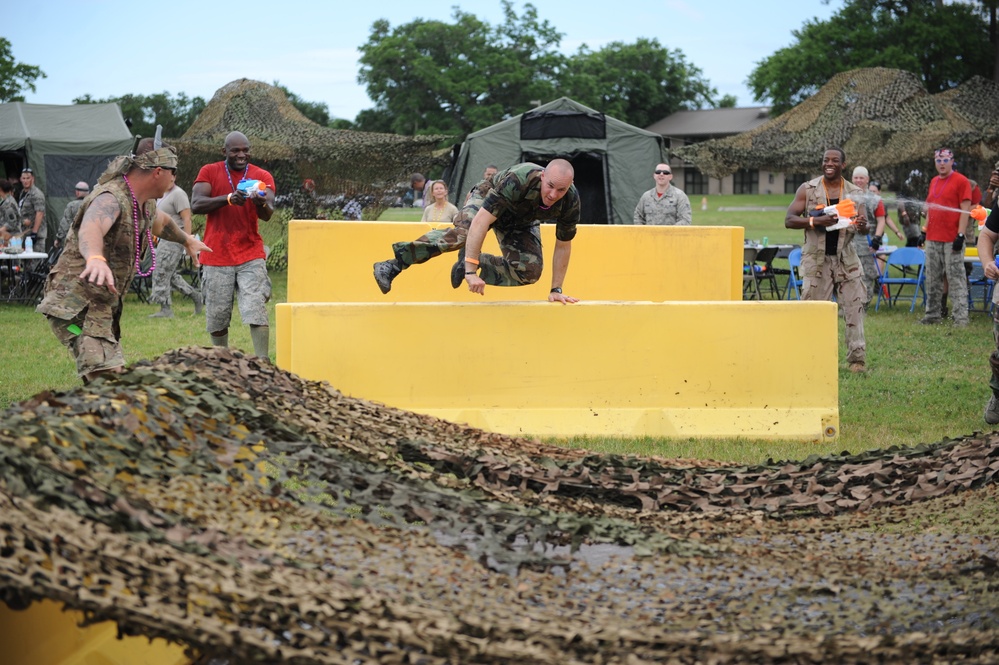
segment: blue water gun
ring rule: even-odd
[[[257,197],[261,198],[266,197],[266,185],[262,180],[248,179],[243,179],[237,185],[237,190],[247,199]]]

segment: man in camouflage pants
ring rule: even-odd
[[[938,175],[931,180],[926,201],[927,221],[925,234],[921,238],[925,247],[926,263],[925,270],[926,312],[920,324],[936,324],[944,319],[944,300],[948,287],[950,292],[953,322],[956,327],[968,326],[969,319],[967,297],[967,278],[964,266],[964,253],[965,233],[973,233],[974,226],[969,226],[972,189],[969,180],[962,174],[954,170],[954,156],[951,150],[943,148],[935,152],[935,164]]]
[[[161,310],[148,316],[151,318],[172,318],[172,290],[174,289],[191,298],[194,304],[194,315],[202,314],[203,300],[200,291],[191,286],[178,272],[184,253],[184,247],[177,243],[162,239],[157,246],[159,259],[152,278],[150,302],[161,305]],[[158,208],[170,217],[187,235],[192,232],[192,219],[189,199],[185,191],[176,185],[176,174],[171,174],[173,184],[166,194],[158,203]],[[194,258],[194,267],[198,268],[198,261]]]
[[[991,175],[989,186],[984,200],[993,202],[991,211],[979,234],[977,244],[978,255],[983,266],[985,277],[994,281],[999,281],[999,268],[995,263],[996,243],[999,238],[999,201],[992,195],[999,187],[999,162]],[[995,290],[993,297],[993,330],[994,348],[990,356],[991,379],[989,383],[992,394],[987,402],[984,413],[984,421],[991,425],[999,424],[999,303],[996,302],[999,297],[999,290]]]
[[[518,164],[476,185],[451,228],[431,231],[412,242],[400,242],[393,245],[394,258],[374,264],[374,277],[382,293],[388,293],[393,279],[410,266],[425,262],[446,252],[459,251],[459,257],[451,272],[451,286],[456,289],[464,279],[472,293],[484,294],[485,284],[500,286],[517,286],[535,283],[542,275],[543,259],[538,223],[551,220],[556,222],[556,244],[553,254],[552,286],[548,301],[570,303],[578,300],[562,294],[562,286],[568,267],[572,241],[580,218],[580,199],[572,182],[574,174],[571,164],[563,159],[555,159],[545,168],[531,163]],[[482,243],[490,227],[496,234],[503,256],[481,254]]]
[[[102,176],[93,194],[85,202],[82,216],[70,227],[63,252],[48,276],[44,297],[36,311],[47,316],[52,331],[75,359],[78,374],[86,383],[102,373],[121,371],[125,363],[119,340],[123,296],[137,271],[143,243],[151,250],[151,234],[183,244],[192,256],[199,251],[211,252],[208,247],[182,230],[166,215],[155,208],[154,201],[167,191],[177,166],[176,152],[169,145],[153,150],[153,139],[146,139],[139,144],[136,154],[115,159]]]

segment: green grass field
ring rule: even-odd
[[[904,306],[869,312],[865,324],[870,372],[856,376],[843,369],[840,374],[840,404],[841,436],[837,444],[818,445],[791,441],[772,442],[736,440],[590,439],[565,441],[566,445],[583,446],[611,452],[719,459],[752,464],[767,459],[801,459],[813,453],[853,452],[896,445],[909,445],[960,436],[985,428],[981,413],[988,394],[988,357],[993,347],[991,316],[975,311],[967,328],[917,325],[922,314],[918,305],[914,314]],[[71,360],[49,330],[44,318],[26,306],[1,304],[0,323],[5,343],[0,346],[0,408],[46,390],[60,391],[79,386]],[[174,347],[209,344],[203,317],[194,317],[192,302],[174,295],[175,319],[148,319],[158,306],[140,303],[134,295],[128,295],[122,325],[122,342],[128,362],[155,357]],[[722,212],[717,207],[787,207],[790,195],[709,197],[709,211],[702,211],[696,198],[693,222],[698,225],[744,225],[747,239],[767,237],[771,244],[801,242],[801,232],[783,229],[784,212],[770,211]],[[248,331],[235,314],[230,333],[230,345],[252,353]],[[272,304],[286,301],[286,273],[273,273],[274,292]],[[399,221],[419,220],[418,210],[391,209],[383,216]],[[783,350],[788,372],[794,372],[796,348]],[[840,366],[845,368],[842,321],[840,325]]]

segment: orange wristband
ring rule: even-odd
[[[480,263],[478,259],[474,259],[472,258],[466,257],[464,262],[470,263],[477,266],[481,264]]]
[[[88,257],[87,261],[94,260],[94,259],[107,263],[107,259],[104,257],[100,255],[93,255],[89,257]]]
[[[231,195],[231,193],[227,195],[227,204],[231,206],[232,205],[231,200],[232,193]]]

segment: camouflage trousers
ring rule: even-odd
[[[172,306],[172,290],[175,289],[184,295],[191,298],[196,290],[184,279],[177,272],[180,263],[186,253],[184,246],[178,243],[164,240],[160,240],[156,249],[156,269],[153,274],[150,301],[168,308]]]
[[[967,296],[967,274],[965,270],[963,251],[954,251],[950,242],[927,241],[925,245],[926,265],[925,269],[926,319],[943,319],[943,302],[945,279],[948,289],[954,324],[967,324],[969,319]]]
[[[237,299],[242,323],[253,326],[268,326],[268,314],[266,305],[271,295],[271,286],[264,259],[257,259],[235,266],[202,266],[202,292],[204,296],[206,320],[206,330],[210,333],[222,331],[230,326],[234,298]]]
[[[57,338],[68,350],[76,365],[78,378],[92,373],[124,367],[125,361],[119,341],[72,332],[68,330],[69,326],[74,325],[80,328],[84,327],[86,309],[71,321],[48,316],[50,327]]]
[[[479,257],[480,265],[479,276],[487,285],[502,286],[520,286],[536,283],[543,272],[543,253],[539,228],[535,226],[511,229],[498,227],[494,224],[492,229],[496,236],[502,255],[498,256],[482,253]],[[481,206],[484,193],[476,186],[451,228],[433,230],[413,241],[392,244],[394,255],[402,264],[404,269],[412,265],[420,264],[444,253],[456,251],[464,247],[471,222]]]
[[[867,295],[862,280],[862,268],[858,265],[848,269],[844,268],[837,256],[824,256],[824,259],[808,270],[803,269],[802,300],[827,301],[831,300],[835,288],[837,302],[845,322],[845,338],[847,349],[847,363],[866,362],[866,345],[864,329],[865,306]]]
[[[856,234],[853,240],[854,247],[857,253],[862,269],[862,281],[867,293],[867,304],[876,296],[877,281],[879,274],[875,262],[874,253],[870,246],[866,235]]]

